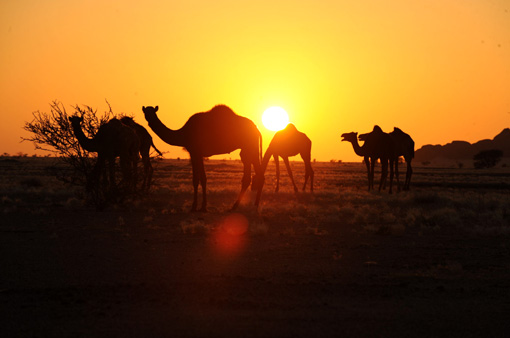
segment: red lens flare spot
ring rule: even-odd
[[[221,227],[222,227],[224,231],[228,233],[229,235],[238,236],[244,235],[247,232],[249,224],[247,218],[241,214],[235,213],[226,217],[223,222]]]
[[[246,240],[245,236],[248,230],[249,223],[246,217],[237,213],[233,213],[224,218],[219,227],[217,228],[215,236],[215,243],[216,249],[219,253],[231,256],[239,253],[244,248]]]

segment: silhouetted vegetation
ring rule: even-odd
[[[73,132],[71,124],[69,121],[70,114],[68,114],[63,104],[54,100],[50,105],[50,113],[37,111],[33,113],[33,121],[25,123],[24,129],[31,133],[31,137],[21,138],[25,141],[29,141],[33,142],[36,149],[50,152],[54,154],[58,157],[65,163],[69,165],[72,170],[63,170],[54,172],[58,179],[67,183],[82,185],[86,183],[85,178],[89,176],[95,163],[91,160],[92,155],[81,147]],[[111,109],[99,115],[96,110],[89,106],[85,106],[81,107],[77,105],[73,107],[75,114],[83,117],[82,126],[85,134],[89,136],[95,135],[100,126],[110,120],[114,115]]]
[[[33,113],[33,121],[25,123],[24,129],[31,133],[31,137],[21,138],[25,141],[29,141],[33,142],[36,149],[47,151],[54,154],[59,160],[63,162],[64,166],[53,166],[51,170],[57,179],[65,183],[78,186],[87,187],[90,202],[98,208],[103,208],[105,204],[111,197],[105,195],[105,192],[97,187],[93,187],[88,181],[94,168],[95,161],[92,159],[97,154],[88,152],[82,148],[74,134],[73,129],[69,120],[70,114],[68,114],[63,104],[54,100],[50,105],[50,113],[37,111]],[[83,121],[82,126],[84,133],[90,137],[96,134],[100,126],[104,124],[114,117],[113,113],[110,106],[108,111],[100,114],[90,106],[81,106],[76,105],[74,107],[74,115],[78,115],[83,117]]]
[[[491,168],[495,166],[501,159],[503,155],[502,151],[498,149],[490,149],[492,150],[488,150],[482,151],[478,153],[473,157],[474,163],[474,167],[478,169],[487,168]]]

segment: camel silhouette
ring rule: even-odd
[[[358,142],[358,134],[355,132],[341,134],[342,141],[347,141],[351,143],[356,154],[363,157],[367,169],[368,183],[368,190],[374,189],[374,173],[376,160],[380,158],[382,168],[379,192],[386,183],[387,175],[388,162],[390,162],[390,185],[389,192],[392,193],[393,168],[394,156],[394,147],[393,142],[390,136],[382,131],[379,126],[374,126],[374,131],[371,133],[359,135],[365,143],[361,147]]]
[[[270,144],[265,153],[262,162],[262,170],[264,173],[266,169],[271,156],[273,156],[275,162],[277,183],[276,184],[275,192],[279,192],[279,178],[280,174],[279,167],[279,157],[282,157],[285,164],[295,192],[297,193],[298,189],[295,183],[289,162],[288,157],[300,154],[305,164],[305,181],[303,187],[303,192],[305,190],[308,179],[310,178],[310,188],[313,193],[313,184],[314,172],[311,166],[311,140],[303,133],[298,131],[296,127],[292,124],[288,124],[284,129],[276,133],[270,143]]]
[[[90,184],[100,184],[100,177],[107,161],[109,176],[104,178],[103,189],[115,189],[115,161],[116,157],[120,157],[120,163],[123,176],[123,181],[128,187],[133,188],[136,181],[136,168],[138,157],[139,141],[135,133],[130,127],[126,126],[119,120],[115,118],[100,126],[96,135],[92,138],[88,138],[83,131],[81,125],[83,117],[77,116],[68,117],[74,133],[79,143],[84,150],[97,153],[97,161],[92,171]]]
[[[411,177],[413,172],[411,163],[414,156],[414,142],[410,135],[407,134],[400,129],[394,126],[394,130],[389,134],[394,141],[396,154],[397,157],[395,161],[395,175],[397,183],[397,189],[400,190],[399,178],[398,161],[398,156],[403,156],[405,160],[407,166],[405,183],[404,184],[403,190],[410,190],[410,185]]]
[[[370,161],[368,149],[363,146],[360,146],[358,142],[358,133],[356,132],[351,132],[349,133],[344,133],[341,135],[342,139],[342,141],[346,141],[351,143],[353,147],[353,149],[356,154],[356,155],[360,156],[364,158],[364,163],[366,164],[368,177],[368,190],[374,189],[373,188],[373,180],[371,180],[370,169]]]
[[[372,132],[359,135],[358,138],[363,141],[368,150],[371,164],[371,168],[370,172],[373,189],[374,169],[377,159],[380,159],[382,168],[381,175],[381,179],[379,187],[379,191],[383,188],[385,188],[387,176],[388,161],[390,168],[390,176],[389,193],[392,194],[392,184],[394,173],[394,162],[397,160],[395,144],[393,138],[388,134],[382,131],[382,130],[377,124],[373,128]]]
[[[158,107],[142,107],[146,119],[151,129],[165,142],[171,145],[184,147],[189,152],[192,166],[193,178],[194,198],[191,211],[196,211],[197,207],[198,184],[202,185],[202,202],[201,211],[207,211],[206,185],[206,176],[204,167],[203,158],[219,154],[229,153],[237,149],[241,149],[240,156],[244,166],[241,191],[231,210],[237,208],[246,190],[251,182],[251,166],[253,165],[256,174],[253,180],[252,189],[258,189],[255,204],[258,208],[264,180],[261,165],[262,136],[253,122],[247,118],[238,115],[225,105],[217,105],[207,112],[196,113],[190,117],[183,127],[177,130],[172,130],[166,127],[157,116]]]
[[[148,131],[141,125],[135,122],[132,117],[124,116],[119,120],[124,124],[132,128],[136,134],[139,140],[139,152],[141,156],[144,169],[144,175],[142,185],[142,191],[148,191],[150,188],[153,171],[153,168],[150,161],[150,151],[151,145],[157,153],[162,157],[162,154],[155,146],[152,138]]]

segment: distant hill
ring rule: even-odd
[[[474,155],[484,150],[495,149],[503,150],[503,157],[510,158],[510,128],[506,128],[499,134],[492,139],[484,139],[472,144],[465,141],[456,141],[443,145],[426,145],[415,151],[415,159],[420,162],[431,161],[440,159],[445,160],[472,160]]]

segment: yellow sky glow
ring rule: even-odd
[[[25,121],[30,121],[33,110],[49,111],[49,102],[57,99],[72,111],[71,105],[86,104],[103,111],[107,109],[105,98],[116,113],[133,113],[138,122],[147,127],[140,107],[159,104],[159,117],[171,128],[180,128],[192,113],[208,110],[218,103],[227,104],[236,112],[253,120],[261,130],[266,148],[274,133],[265,129],[260,118],[268,106],[281,106],[288,112],[290,121],[313,140],[312,159],[325,160],[360,161],[348,143],[339,141],[341,133],[353,131],[367,132],[377,123],[388,133],[396,125],[414,137],[417,148],[425,144],[440,144],[460,139],[472,142],[493,137],[510,123],[510,4],[504,0],[445,1],[441,0],[415,1],[400,0],[378,1],[212,1],[113,1],[22,0],[0,2],[0,123],[1,153],[34,152],[33,144],[19,143]],[[173,158],[186,156],[180,148],[166,145],[153,134],[157,147]]]

